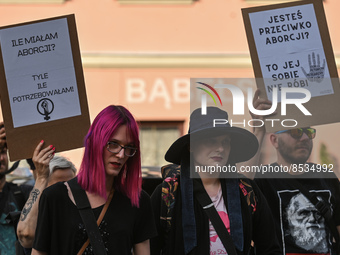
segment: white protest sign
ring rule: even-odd
[[[7,84],[10,106],[12,114],[14,128],[72,117],[81,115],[81,109],[79,99],[71,46],[69,33],[68,29],[67,18],[51,20],[19,26],[15,26],[0,30],[0,42]]]
[[[313,4],[306,4],[296,6],[249,13],[249,17],[253,34],[261,70],[268,98],[272,100],[272,95],[273,87],[278,87],[280,91],[281,87],[306,88],[311,92],[311,96],[314,97],[333,94],[334,93],[324,50]]]
[[[260,97],[275,101],[275,94],[278,100],[277,112],[265,118],[281,120],[288,119],[294,120],[296,124],[290,128],[301,127],[306,127],[331,123],[340,121],[338,110],[340,106],[340,87],[337,68],[332,47],[322,0],[302,0],[283,3],[251,7],[242,9],[243,16],[249,48],[256,80],[256,84],[260,91]],[[265,123],[267,132],[274,132],[284,129],[271,126]],[[292,88],[299,91],[287,94]],[[302,107],[306,108],[309,113],[301,111]],[[280,98],[286,98],[289,103],[285,102]],[[295,104],[300,101],[300,105]]]

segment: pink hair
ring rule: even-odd
[[[85,149],[83,158],[78,175],[78,182],[83,189],[91,193],[95,193],[107,199],[106,190],[106,173],[103,160],[103,153],[106,148],[107,143],[119,127],[123,125],[127,125],[127,130],[137,150],[136,154],[127,160],[124,166],[117,177],[114,178],[114,188],[118,191],[124,194],[130,199],[133,206],[139,207],[139,200],[141,189],[142,180],[141,177],[141,161],[140,154],[139,131],[138,125],[130,112],[125,107],[112,105],[107,107],[99,113],[93,122],[85,139]]]

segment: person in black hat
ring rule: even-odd
[[[173,163],[162,168],[162,172],[164,180],[155,190],[151,197],[159,236],[151,240],[151,254],[230,254],[251,254],[253,241],[257,254],[265,255],[281,254],[273,225],[273,219],[265,199],[253,181],[238,176],[235,164],[250,159],[258,152],[258,139],[250,132],[244,129],[230,126],[228,122],[228,113],[216,107],[207,107],[206,115],[202,114],[200,108],[193,111],[190,117],[190,125],[188,134],[181,137],[172,144],[165,155],[166,160]]]

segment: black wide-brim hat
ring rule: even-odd
[[[246,161],[252,158],[257,152],[259,145],[256,136],[247,130],[239,127],[230,126],[228,119],[228,113],[217,107],[207,107],[206,115],[201,115],[201,107],[193,111],[190,117],[189,129],[188,134],[185,135],[176,140],[169,148],[165,155],[165,160],[180,165],[181,161],[183,155],[187,155],[187,153],[183,153],[185,149],[188,150],[190,142],[190,139],[197,139],[218,136],[226,134],[230,135],[231,141],[231,149],[228,162],[237,163]],[[214,125],[214,120],[218,120],[217,123],[224,123]]]

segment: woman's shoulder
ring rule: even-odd
[[[125,204],[129,206],[131,206],[131,201],[129,197],[125,194],[124,193],[117,190],[116,190],[113,198],[116,202]],[[150,203],[150,197],[148,193],[143,190],[141,190],[139,198],[139,203],[144,205],[145,204]]]
[[[138,210],[142,209],[143,211],[143,208],[147,208],[151,206],[151,200],[149,195],[146,191],[142,190],[141,191],[139,199],[139,207],[137,207]]]
[[[67,188],[64,182],[58,182],[46,188],[45,189],[43,192],[44,196],[52,197],[56,197],[65,196],[63,195],[67,194]]]
[[[146,191],[142,190],[140,196],[140,201],[145,201],[143,202],[150,201],[150,196]]]

